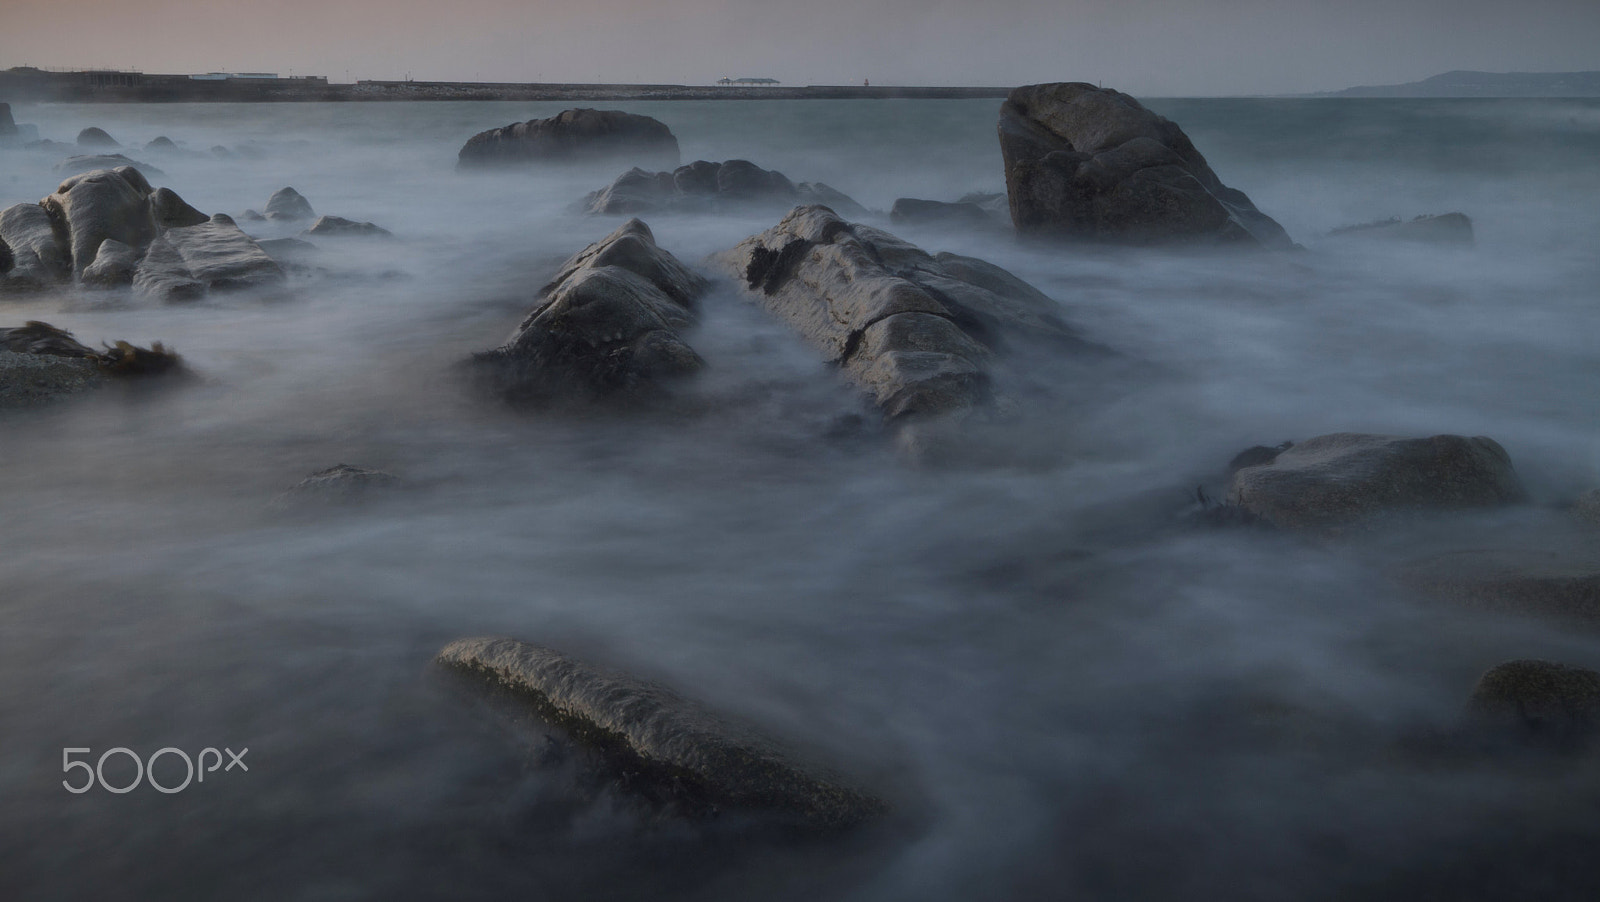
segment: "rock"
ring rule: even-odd
[[[315,213],[309,202],[292,187],[286,187],[274,193],[268,201],[265,208],[266,219],[291,221],[315,218]]]
[[[225,214],[216,214],[203,224],[171,229],[151,244],[134,277],[135,290],[147,296],[166,301],[195,299],[210,291],[227,291],[277,287],[285,282],[283,268]]]
[[[1435,555],[1406,562],[1395,569],[1394,575],[1404,586],[1422,595],[1463,608],[1546,618],[1591,627],[1600,625],[1600,555],[1525,549],[1476,549]]]
[[[672,172],[648,172],[638,167],[622,174],[609,186],[587,196],[583,204],[586,212],[609,215],[632,215],[663,211],[712,211],[728,207],[745,207],[766,204],[788,208],[816,197],[827,197],[855,209],[861,209],[854,201],[822,183],[806,183],[798,187],[781,173],[763,169],[746,160],[732,160],[720,163],[701,160],[681,167]]]
[[[638,399],[657,396],[667,380],[690,375],[702,369],[703,361],[677,333],[692,323],[694,303],[707,287],[706,281],[656,245],[648,226],[635,218],[567,261],[505,345],[473,359],[489,388],[516,403],[543,403],[560,400],[610,398]]]
[[[1458,212],[1439,215],[1425,215],[1406,221],[1397,218],[1358,225],[1341,227],[1329,233],[1329,237],[1387,240],[1411,243],[1470,246],[1475,243],[1474,231],[1470,217]]]
[[[67,280],[71,274],[70,258],[58,241],[48,213],[39,204],[17,204],[0,212],[0,238],[9,246],[13,261],[11,271],[0,285],[10,289],[36,289]]]
[[[244,221],[255,222],[265,222],[269,220],[261,213],[253,209],[247,209],[238,217]]]
[[[33,406],[92,389],[102,383],[105,377],[96,363],[88,359],[28,354],[0,349],[0,409]]]
[[[899,224],[932,224],[972,228],[992,228],[998,221],[976,203],[954,203],[908,198],[898,198],[890,210],[890,221]]]
[[[14,120],[9,103],[0,102],[0,140],[9,141],[16,139],[19,133],[18,128]]]
[[[163,187],[155,190],[150,199],[153,220],[160,229],[178,228],[202,224],[209,221],[210,217],[186,203],[182,198],[170,189]]]
[[[114,169],[100,170],[74,176],[62,182],[56,192],[39,202],[59,230],[64,226],[69,239],[67,243],[74,273],[79,274],[93,262],[95,254],[102,242],[109,238],[135,248],[147,247],[157,232],[149,204],[152,188],[141,173],[132,167],[124,166]]]
[[[397,484],[399,480],[393,475],[382,471],[345,464],[339,464],[310,475],[278,496],[270,506],[280,509],[307,506],[327,506],[356,503]]]
[[[217,145],[210,149],[212,154],[219,159],[228,160],[237,158],[238,154],[226,147],[227,146]]]
[[[155,167],[129,158],[120,154],[101,154],[71,156],[55,164],[53,171],[56,176],[64,177],[102,169],[113,169],[124,166],[130,166],[138,170],[148,178],[165,176],[164,172]]]
[[[9,246],[0,237],[0,276],[8,273],[13,267],[15,261]]]
[[[1105,351],[1084,341],[1059,318],[1059,305],[1007,271],[980,260],[948,254],[932,256],[884,231],[845,221],[824,206],[794,208],[778,225],[713,258],[716,265],[735,279],[747,295],[784,320],[873,399],[888,420],[941,417],[988,406],[990,399],[992,358],[1010,342],[1033,341],[1068,351]]]
[[[504,637],[456,640],[435,657],[435,664],[525,705],[527,710],[632,776],[627,785],[639,792],[689,799],[709,808],[762,813],[801,829],[830,832],[852,827],[883,815],[887,804],[849,785],[833,773],[803,760],[752,728],[715,715],[663,687],[618,672],[596,667],[547,648]]]
[[[175,151],[179,149],[177,145],[169,138],[165,136],[160,136],[144,145],[144,149],[148,151]]]
[[[650,117],[611,110],[569,109],[549,119],[531,120],[481,132],[468,140],[459,153],[458,163],[462,168],[510,164],[594,162],[612,159],[623,159],[660,166],[675,167],[679,161],[678,142],[666,125]]]
[[[325,237],[376,237],[389,238],[393,237],[392,233],[370,222],[358,222],[335,216],[324,215],[317,218],[311,227],[301,234]]]
[[[1227,499],[1282,529],[1337,530],[1368,525],[1383,516],[1405,512],[1454,510],[1502,505],[1523,501],[1527,497],[1505,450],[1490,438],[1441,435],[1423,439],[1338,432],[1307,440],[1280,452],[1270,463],[1241,467],[1234,475]]]
[[[114,239],[106,239],[97,250],[95,262],[83,271],[81,279],[83,285],[100,288],[110,288],[126,286],[132,283],[140,255],[137,250]]]
[[[818,205],[827,206],[841,216],[858,219],[869,215],[870,211],[848,196],[824,183],[816,182],[802,182],[797,185],[798,203],[805,205]]]
[[[1028,85],[1013,90],[1001,108],[999,131],[1012,220],[1018,232],[1122,244],[1239,244],[1287,249],[1293,245],[1280,225],[1256,209],[1244,193],[1224,186],[1177,124],[1152,113],[1127,94],[1082,83]]]
[[[1541,660],[1516,660],[1498,665],[1484,674],[1473,691],[1467,707],[1467,718],[1471,726],[1500,738],[1555,750],[1577,750],[1587,745],[1600,725],[1600,672]]]
[[[986,212],[998,218],[1008,221],[1010,216],[1008,199],[1006,193],[980,192],[973,192],[960,197],[957,202],[977,205]]]
[[[308,257],[316,254],[319,249],[315,244],[296,238],[273,239],[259,240],[258,245],[270,256],[281,264],[293,262],[298,263]]]
[[[106,132],[98,127],[90,127],[82,130],[78,135],[76,141],[77,145],[81,147],[112,148],[122,146]]]
[[[1233,457],[1229,462],[1226,469],[1226,475],[1230,482],[1237,472],[1243,468],[1270,464],[1276,460],[1279,455],[1293,446],[1292,442],[1286,441],[1276,446],[1254,446],[1243,451]]]

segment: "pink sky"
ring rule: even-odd
[[[705,83],[724,75],[774,77],[789,83],[1013,84],[1055,80],[1098,81],[1139,94],[1278,93],[1412,80],[1452,69],[1548,71],[1600,69],[1600,3],[1593,0],[1343,0],[819,0],[761,3],[744,0],[587,0],[578,4],[518,0],[85,0],[0,0],[0,65],[137,68],[149,72],[259,71],[325,75],[334,80],[413,77],[419,80],[570,81]]]

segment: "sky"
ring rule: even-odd
[[[1046,81],[1090,81],[1149,96],[1295,93],[1417,80],[1449,70],[1526,71],[1600,70],[1600,0],[1064,0],[581,0],[4,0],[0,0],[0,67],[125,68],[153,72],[259,71],[328,77],[333,81],[384,79],[704,84],[723,76],[772,77],[789,84],[960,84],[1005,86]]]

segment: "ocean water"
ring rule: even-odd
[[[375,222],[397,234],[392,242],[329,241],[290,297],[159,307],[116,294],[70,292],[0,300],[1,326],[46,319],[87,341],[164,341],[199,377],[173,391],[115,391],[0,418],[0,543],[6,550],[0,599],[0,893],[9,898],[335,899],[390,898],[984,899],[1594,898],[1599,770],[1586,761],[1480,762],[1416,753],[1419,740],[1452,726],[1479,673],[1502,660],[1535,656],[1600,668],[1600,641],[1566,627],[1418,602],[1384,577],[1386,563],[1433,548],[1583,543],[1558,508],[1599,483],[1600,100],[1150,100],[1184,127],[1221,177],[1286,226],[1304,252],[1259,256],[1065,248],[871,219],[928,249],[983,256],[1051,294],[1085,335],[1147,365],[1095,378],[1061,367],[1074,406],[1030,423],[1029,441],[1060,453],[1030,466],[913,470],[874,436],[837,437],[863,402],[785,328],[719,287],[688,339],[708,361],[694,413],[668,417],[516,413],[472,394],[452,365],[505,339],[557,262],[619,224],[569,209],[616,170],[457,174],[455,151],[475,131],[560,111],[561,104],[16,105],[16,119],[61,142],[99,125],[201,211],[239,213],[292,184],[321,212]],[[731,830],[643,822],[616,796],[583,797],[423,671],[446,641],[487,633],[523,637],[634,671],[810,747],[896,804],[886,823],[826,843],[750,840]],[[1339,431],[1487,435],[1504,444],[1533,497],[1529,507],[1340,544],[1184,526],[1197,484],[1219,492],[1222,466],[1241,448]],[[880,211],[902,196],[952,200],[970,191],[1004,191],[992,101],[618,103],[663,120],[680,138],[684,160],[745,158],[801,181],[823,181]],[[176,792],[67,793],[61,750],[248,748],[247,764]],[[315,516],[274,513],[271,498],[307,474],[343,461],[397,473],[405,487],[374,504]],[[1476,248],[1398,246],[1328,239],[1337,225],[1458,210],[1473,216]],[[648,217],[660,244],[691,264],[775,223],[774,213]],[[0,150],[0,207],[53,191],[56,154]],[[163,134],[192,153],[139,150]],[[133,778],[125,757],[106,766],[113,785]]]

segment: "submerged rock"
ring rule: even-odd
[[[677,333],[694,321],[694,304],[707,287],[706,281],[656,244],[648,226],[635,218],[565,262],[555,279],[541,290],[539,301],[502,348],[475,356],[474,363],[491,389],[517,403],[540,403],[566,399],[653,396],[667,380],[697,373],[704,363]]]
[[[302,235],[325,237],[377,237],[386,238],[393,237],[392,233],[370,222],[359,222],[335,216],[324,215],[317,218],[313,225],[304,231]]]
[[[999,130],[1012,220],[1018,232],[1124,244],[1240,244],[1287,249],[1293,244],[1279,224],[1258,210],[1244,193],[1224,186],[1178,125],[1152,112],[1126,94],[1081,83],[1027,85],[1013,90],[1001,108]]]
[[[1467,707],[1467,718],[1471,726],[1504,740],[1556,750],[1579,750],[1590,743],[1600,722],[1600,672],[1541,660],[1517,660],[1498,665],[1484,674],[1473,691]]]
[[[272,220],[281,220],[294,221],[314,218],[316,214],[308,200],[291,187],[285,187],[274,193],[269,199],[265,207],[265,218]]]
[[[141,294],[165,301],[194,300],[209,291],[228,291],[277,287],[285,282],[285,274],[281,266],[225,214],[216,214],[203,224],[168,230],[150,246],[135,274],[134,285]]]
[[[0,101],[0,141],[9,141],[14,139],[19,135],[19,130],[14,120],[9,103]]]
[[[968,202],[951,203],[911,198],[898,198],[890,210],[890,221],[899,224],[931,224],[977,228],[991,228],[999,221],[979,204]]]
[[[163,136],[159,136],[144,145],[144,149],[148,151],[175,151],[179,149],[177,145],[169,137]]]
[[[997,354],[1016,342],[1033,342],[1070,354],[1106,354],[1105,349],[1085,341],[1060,319],[1061,306],[1012,274],[984,261],[951,254],[932,255],[884,231],[845,221],[825,206],[796,207],[776,226],[713,258],[716,265],[735,279],[746,295],[785,321],[872,398],[887,420],[899,423],[957,416],[991,406],[991,371]]]
[[[1476,549],[1435,555],[1407,562],[1393,571],[1396,578],[1409,589],[1444,603],[1470,609],[1541,617],[1591,627],[1600,625],[1600,555],[1529,549]]]
[[[148,164],[131,159],[121,154],[99,154],[71,156],[55,164],[53,171],[56,176],[64,177],[102,169],[113,169],[124,166],[129,166],[138,170],[148,178],[162,177],[166,174],[159,169]]]
[[[75,176],[63,181],[55,192],[40,202],[58,230],[64,229],[74,274],[79,275],[93,262],[98,248],[108,237],[134,248],[147,247],[158,232],[148,203],[153,190],[144,176],[132,167],[124,166],[115,169],[99,170]]]
[[[89,127],[80,131],[76,139],[77,145],[81,147],[101,147],[112,148],[122,146],[105,131],[97,127]]]
[[[764,169],[746,160],[732,160],[720,163],[701,160],[678,168],[671,172],[650,172],[635,168],[619,176],[609,187],[588,194],[584,202],[585,211],[596,214],[633,215],[662,211],[710,211],[730,207],[765,204],[780,205],[786,209],[798,203],[821,203],[832,201],[859,210],[860,206],[841,193],[821,183],[794,183],[781,173]]]
[[[507,638],[479,638],[454,641],[435,657],[436,665],[478,682],[525,705],[530,712],[631,775],[630,788],[637,792],[684,798],[710,808],[762,813],[806,830],[835,831],[860,824],[886,813],[887,804],[853,787],[825,769],[802,760],[752,728],[721,718],[656,684],[584,663],[554,650]]]
[[[1428,244],[1470,246],[1475,243],[1473,226],[1469,217],[1461,212],[1438,215],[1423,215],[1408,221],[1397,218],[1338,228],[1329,233],[1329,237],[1370,239]]]
[[[481,132],[468,140],[459,153],[457,162],[462,168],[514,164],[590,162],[621,158],[658,165],[677,166],[679,161],[678,141],[666,125],[650,117],[611,110],[571,109],[547,119],[531,120]]]
[[[1479,508],[1525,501],[1526,494],[1503,447],[1489,438],[1446,435],[1416,438],[1338,432],[1306,440],[1276,454],[1270,462],[1239,468],[1234,475],[1227,500],[1283,529],[1335,530],[1366,525],[1378,518],[1394,513]]]
[[[394,475],[378,470],[344,464],[338,465],[313,473],[275,498],[271,506],[277,509],[357,503],[377,493],[396,485],[400,481]]]

